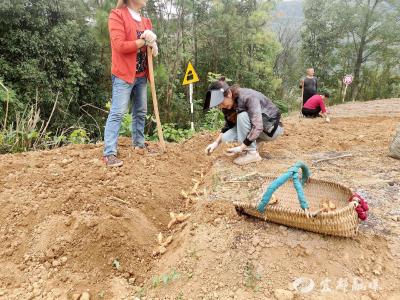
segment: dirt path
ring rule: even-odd
[[[203,148],[213,139],[210,134],[199,135],[182,145],[169,145],[167,154],[142,156],[131,149],[128,140],[123,140],[120,154],[127,164],[119,170],[107,170],[100,161],[101,145],[73,146],[55,150],[1,156],[0,171],[0,299],[72,299],[88,289],[92,299],[241,299],[272,299],[286,296],[300,299],[400,299],[400,221],[400,162],[387,157],[387,149],[400,118],[400,99],[353,103],[331,108],[333,116],[331,125],[319,120],[300,119],[297,114],[285,119],[285,137],[262,148],[272,157],[253,166],[237,167],[219,151],[211,157],[203,155]],[[313,177],[339,182],[362,194],[371,204],[370,219],[362,225],[359,236],[353,239],[343,239],[323,236],[260,221],[237,215],[232,204],[226,198],[226,187],[209,179],[228,175],[233,179],[255,171],[269,175],[279,175],[299,159],[311,166]],[[200,196],[186,208],[181,189],[189,192],[195,183],[192,179],[201,181],[201,174],[208,174],[199,189]],[[155,257],[151,254],[157,247],[157,234],[162,231],[165,237],[174,235],[165,255]],[[167,228],[171,212],[192,212],[189,221]],[[351,157],[314,164],[311,162],[334,153],[349,153]],[[240,198],[250,188],[239,184],[229,188],[231,196]],[[315,287],[307,293],[303,293],[313,282]],[[296,291],[292,282],[301,283]],[[210,193],[212,184],[216,190]]]

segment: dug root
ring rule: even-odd
[[[226,154],[232,156],[237,156],[233,162],[238,165],[245,165],[263,160],[262,159],[257,148],[260,143],[273,141],[282,135],[284,131],[281,121],[281,114],[277,106],[273,102],[260,92],[246,88],[242,88],[236,85],[229,86],[223,76],[217,81],[213,82],[208,89],[204,105],[204,110],[206,110],[217,107],[222,110],[225,120],[225,124],[217,138],[214,142],[207,146],[205,152],[210,156],[222,142],[238,142],[240,145],[227,150]]]

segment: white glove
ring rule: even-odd
[[[147,46],[151,48],[155,47],[156,45],[156,41],[154,41],[150,43],[147,43]]]
[[[151,44],[155,42],[157,39],[157,37],[155,33],[150,30],[145,30],[141,36],[140,37],[140,38],[145,40],[147,44],[147,45],[152,46]]]
[[[326,122],[329,123],[330,123],[330,118],[328,117],[326,117]]]
[[[243,143],[242,145],[228,149],[227,152],[233,154],[238,154],[242,152],[243,152],[243,151],[246,147]]]
[[[216,142],[214,142],[210,144],[206,147],[205,153],[206,151],[206,154],[211,155],[211,153],[220,145]]]
[[[157,43],[154,42],[154,45],[152,47],[152,53],[153,57],[156,57],[158,54],[158,48]]]

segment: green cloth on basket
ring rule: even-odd
[[[271,183],[264,194],[260,203],[257,208],[258,211],[262,213],[265,211],[265,208],[268,204],[274,192],[285,183],[292,178],[293,180],[294,187],[297,193],[301,208],[304,210],[309,208],[309,206],[304,193],[303,188],[304,185],[307,181],[311,174],[307,166],[302,162],[298,162],[286,172]],[[300,182],[299,178],[299,169],[303,170],[302,171],[302,177]]]

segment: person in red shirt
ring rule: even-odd
[[[106,123],[104,137],[104,147],[103,158],[107,166],[112,167],[122,166],[123,162],[117,158],[117,146],[119,131],[124,114],[128,111],[129,103],[131,103],[132,111],[132,141],[135,149],[143,149],[145,139],[144,134],[145,120],[147,112],[147,80],[148,76],[147,59],[147,46],[151,47],[153,56],[158,55],[158,48],[156,42],[156,36],[152,30],[152,25],[151,20],[140,15],[140,10],[146,6],[147,0],[118,0],[116,8],[110,12],[108,25],[109,29],[112,53],[112,97],[111,108]]]
[[[318,95],[318,94],[313,96],[307,100],[302,109],[302,114],[306,117],[314,118],[317,117],[321,116],[325,118],[327,122],[330,122],[330,118],[328,116],[327,109],[326,111],[325,101],[327,101],[329,97],[329,93],[325,92],[324,94]]]

